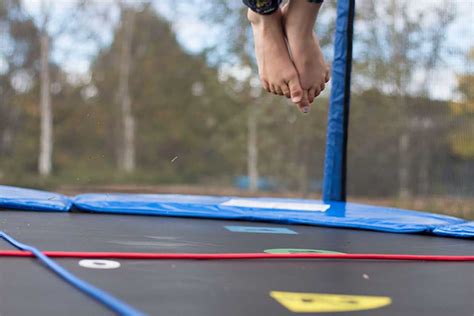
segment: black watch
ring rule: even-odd
[[[282,1],[283,0],[243,0],[243,3],[253,11],[259,14],[263,14],[265,15],[270,14],[276,11],[279,7]]]

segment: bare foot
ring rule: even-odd
[[[258,66],[260,79],[263,86],[269,92],[279,95],[284,95],[292,100],[305,113],[309,111],[309,104],[302,89],[296,68],[292,61],[291,61],[283,30],[281,9],[269,15],[260,15],[250,10],[248,12],[248,18],[251,23],[253,31]]]
[[[295,66],[298,72],[302,88],[307,92],[309,102],[312,103],[317,96],[325,89],[325,84],[329,81],[330,75],[329,67],[325,61],[317,37],[313,30],[320,5],[303,1],[293,0],[282,8],[283,19],[283,23],[292,59]]]

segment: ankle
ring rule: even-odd
[[[249,9],[248,9],[247,13],[247,17],[250,23],[255,26],[258,25],[264,25],[271,24],[280,23],[281,19],[281,12],[282,11],[278,10],[270,14],[266,15],[259,14]]]
[[[320,4],[311,3],[305,0],[290,0],[285,18],[287,28],[290,24],[293,28],[297,28],[301,32],[307,35],[312,34],[317,17],[319,12]]]
[[[321,6],[321,4],[319,3],[313,3],[309,1],[305,0],[290,0],[288,3],[288,9],[291,11],[297,12],[297,11],[304,16],[310,15],[315,17],[318,13]]]

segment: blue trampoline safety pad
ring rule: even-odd
[[[273,222],[291,224],[300,224],[335,227],[342,227],[400,233],[430,233],[438,227],[466,223],[462,219],[441,215],[392,208],[371,206],[351,203],[333,202],[326,203],[321,201],[313,200],[270,198],[243,198],[179,195],[135,194],[83,194],[74,198],[74,205],[80,210],[103,213],[132,214],[166,216],[224,219]]]
[[[68,212],[73,206],[82,211],[103,213],[128,214],[204,218],[269,222],[288,224],[301,224],[334,227],[342,227],[400,233],[432,233],[439,235],[457,237],[474,237],[474,222],[468,223],[461,219],[442,215],[399,209],[350,203],[334,202],[325,202],[314,200],[271,198],[247,198],[187,195],[133,194],[83,194],[71,199],[66,196],[55,193],[0,185],[0,208],[23,210]]]
[[[0,185],[0,208],[6,208],[20,210],[48,211],[65,212],[69,211],[72,206],[72,200],[65,196],[60,194],[50,192],[7,186]]]
[[[443,236],[457,237],[468,238],[474,238],[474,221],[470,222],[464,223],[463,224],[444,226],[436,228],[434,231],[435,234]]]

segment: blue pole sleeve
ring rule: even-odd
[[[352,60],[352,42],[355,7],[355,0],[339,0],[337,8],[337,15],[335,39],[334,56],[332,75],[332,85],[329,108],[324,172],[323,199],[326,201],[346,201],[346,163],[350,97],[350,91]]]

